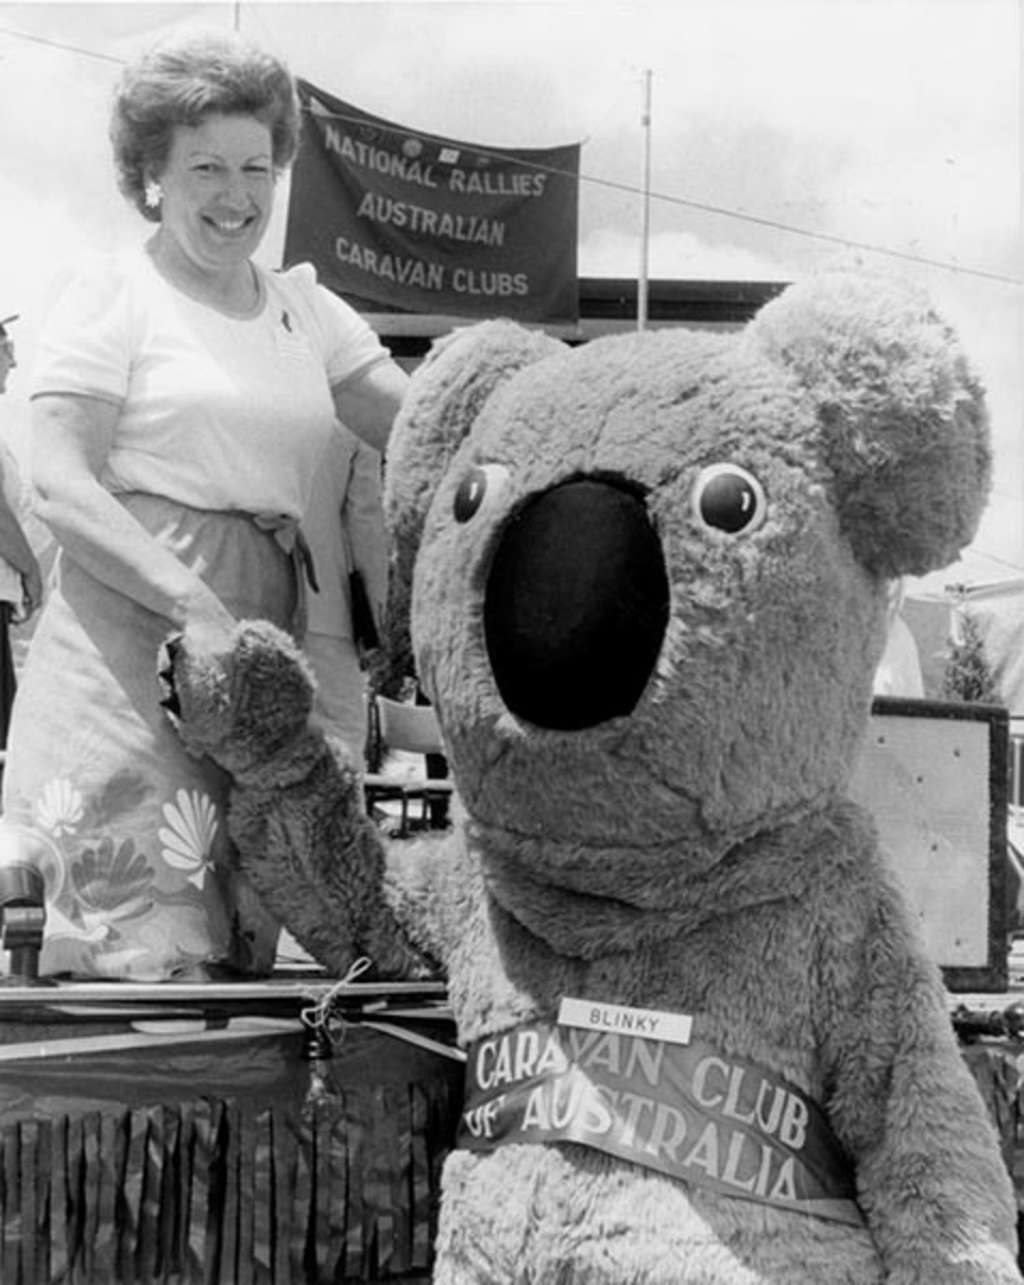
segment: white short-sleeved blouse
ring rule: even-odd
[[[298,519],[305,512],[316,467],[337,425],[331,391],[389,356],[375,333],[353,309],[317,283],[313,266],[304,263],[282,273],[260,272],[264,302],[258,313],[245,319],[232,318],[185,296],[164,280],[142,248],[130,252],[90,257],[57,298],[45,322],[34,367],[30,395],[69,393],[98,397],[121,407],[114,440],[99,480],[112,492],[140,491],[160,495],[195,508],[285,515]]]

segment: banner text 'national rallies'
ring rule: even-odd
[[[345,296],[403,311],[508,317],[523,321],[575,321],[578,315],[577,241],[579,145],[537,150],[484,148],[409,130],[368,114],[300,80],[299,87],[304,110],[303,142],[293,170],[285,245],[285,264],[312,261],[323,284]]]

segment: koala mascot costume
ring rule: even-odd
[[[868,718],[890,578],[946,566],[974,536],[991,467],[982,394],[951,331],[912,289],[868,275],[835,271],[788,288],[741,331],[723,336],[662,330],[602,338],[576,350],[505,321],[467,327],[438,344],[415,376],[388,455],[388,504],[399,577],[411,577],[411,632],[417,671],[441,723],[458,798],[452,830],[388,843],[363,812],[359,779],[338,748],[308,727],[310,676],[291,641],[264,622],[244,622],[220,645],[179,638],[161,661],[170,711],[191,750],[209,754],[234,776],[231,829],[251,882],[297,938],[339,976],[362,954],[385,976],[421,976],[442,965],[467,1063],[466,1101],[457,1144],[446,1159],[434,1279],[445,1284],[987,1285],[1017,1281],[1013,1193],[980,1097],[958,1053],[941,986],[866,815],[844,793]]]

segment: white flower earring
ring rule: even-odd
[[[160,184],[151,178],[146,183],[144,191],[144,197],[146,206],[152,210],[159,206],[162,200],[162,190]]]

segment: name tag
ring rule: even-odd
[[[558,1016],[558,1025],[576,1028],[629,1034],[684,1045],[690,1042],[693,1020],[689,1015],[610,1004],[596,1004],[590,1001],[567,997],[561,1000]]]

